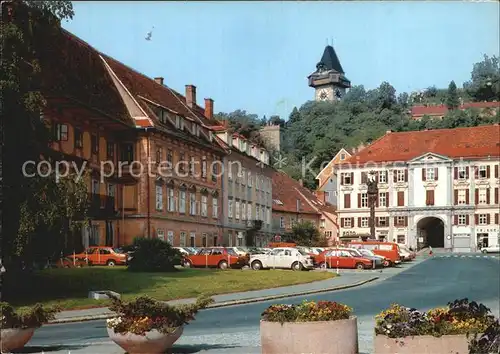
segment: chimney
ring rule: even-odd
[[[163,85],[164,79],[163,77],[155,77],[154,80],[155,82],[161,85]]]
[[[209,119],[213,119],[213,105],[214,101],[210,98],[205,98],[205,117]]]
[[[303,187],[303,181],[304,180],[300,179],[298,181],[301,186]]]
[[[196,87],[193,85],[186,85],[185,88],[186,88],[186,92],[185,94],[186,98],[186,102],[188,106],[188,107],[193,108],[196,104]]]

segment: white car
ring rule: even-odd
[[[244,250],[240,248],[236,247],[227,247],[233,250],[234,252],[240,256],[244,256],[249,252],[247,252]]]
[[[494,245],[496,246],[491,246],[482,248],[481,251],[483,253],[500,253],[500,245]]]
[[[252,269],[257,270],[273,268],[291,269],[295,271],[306,269],[313,269],[314,267],[312,258],[306,253],[298,249],[289,247],[285,247],[283,248],[276,248],[265,254],[251,255],[249,263]]]

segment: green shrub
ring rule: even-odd
[[[128,270],[140,272],[171,272],[176,270],[175,265],[181,265],[182,254],[177,250],[171,247],[169,243],[156,238],[151,239],[141,237],[134,240],[133,244],[124,248],[125,251],[131,252],[131,258],[128,263]]]

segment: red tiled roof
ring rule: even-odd
[[[319,214],[298,191],[299,190],[305,195],[307,195],[307,189],[301,186],[299,182],[293,179],[284,173],[279,171],[273,170],[272,177],[272,186],[273,204],[272,209],[276,211],[305,214]],[[319,204],[321,202],[310,192],[309,192],[312,196],[313,200]],[[297,200],[300,200],[300,211],[297,213]],[[282,205],[274,202],[274,200],[281,201]]]
[[[348,159],[343,163],[360,164],[371,162],[384,162],[407,161],[430,152],[446,156],[452,158],[477,158],[489,156],[500,157],[500,126],[496,125],[461,128],[403,132],[389,132],[358,153]]]
[[[412,116],[435,115],[444,115],[447,113],[448,109],[446,105],[424,106],[418,105],[420,106],[413,106],[411,112]],[[464,104],[459,107],[459,109],[478,108],[500,108],[500,102],[470,102]]]

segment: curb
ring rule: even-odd
[[[251,298],[215,303],[207,306],[207,309],[226,307],[247,304],[292,297],[316,294],[352,288],[360,286],[374,281],[380,278],[377,275],[366,280],[355,283],[322,289],[306,291],[288,294],[272,295],[263,297]],[[102,314],[90,316],[84,316],[53,320],[48,323],[48,325],[53,324],[59,324],[77,322],[82,322],[96,320],[108,319],[114,317],[114,313],[109,312]]]

